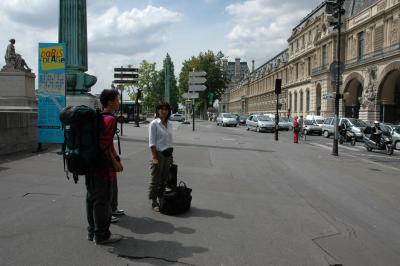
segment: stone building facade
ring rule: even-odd
[[[378,120],[390,122],[397,122],[400,118],[400,0],[369,0],[365,1],[347,0],[344,6],[346,13],[342,30],[341,57],[345,64],[345,71],[343,75],[341,90],[342,98],[340,102],[340,115],[368,120]],[[281,114],[287,113],[291,115],[321,115],[326,117],[334,114],[334,101],[335,91],[329,69],[330,64],[336,60],[336,32],[328,25],[332,17],[325,12],[325,1],[307,16],[293,29],[292,34],[288,40],[288,49],[278,55],[256,70],[247,75],[233,87],[229,89],[228,108],[241,113],[252,113],[256,112],[269,113],[275,110],[274,80],[282,77],[283,85]]]

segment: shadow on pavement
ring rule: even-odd
[[[178,242],[162,240],[158,241],[153,241],[137,239],[128,236],[119,242],[109,246],[110,248],[108,251],[119,256],[136,262],[140,261],[154,265],[191,265],[193,264],[178,261],[183,258],[190,258],[196,253],[203,253],[208,251],[208,248],[192,246],[184,246]]]
[[[145,217],[138,218],[130,216],[124,215],[126,216],[121,217],[120,221],[116,225],[130,230],[134,233],[139,234],[149,234],[156,233],[171,234],[175,232],[186,234],[192,234],[196,231],[194,229],[185,227],[175,227],[173,224],[166,222],[155,220],[151,218]]]
[[[176,217],[181,218],[198,217],[209,218],[218,217],[226,219],[234,219],[234,216],[230,214],[219,211],[207,209],[202,209],[195,207],[191,207],[190,211],[184,214],[178,216]]]

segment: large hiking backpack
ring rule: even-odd
[[[103,121],[102,113],[87,106],[82,105],[80,106],[70,106],[63,109],[60,114],[60,120],[64,129],[64,142],[62,150],[63,153],[64,169],[69,180],[68,172],[72,173],[75,183],[77,183],[79,175],[88,175],[93,174],[96,168],[103,167],[111,167],[111,162],[101,150],[99,143],[99,136],[102,129]]]

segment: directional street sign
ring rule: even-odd
[[[127,80],[114,80],[114,83],[117,84],[137,84],[137,80],[135,80],[129,79],[131,80],[125,79]]]
[[[115,73],[114,76],[114,78],[127,78],[127,79],[131,78],[135,79],[133,78],[138,78],[138,74],[134,74],[122,73]]]
[[[138,72],[138,68],[126,67],[121,67],[119,68],[114,68],[114,78],[117,80],[114,80],[114,83],[117,84],[137,84]]]
[[[190,77],[189,82],[191,84],[203,84],[208,80],[204,77]]]
[[[195,92],[187,92],[189,93],[184,93],[182,96],[187,99],[198,99],[199,97],[199,93]]]
[[[207,87],[204,85],[196,85],[190,84],[189,87],[189,91],[192,92],[197,92],[206,90]]]
[[[114,72],[137,72],[140,70],[137,68],[131,68],[127,67],[127,68],[122,67],[120,68],[114,68]]]
[[[207,81],[205,77],[207,73],[203,71],[197,71],[199,72],[192,71],[194,72],[189,72],[189,91],[186,95],[188,99],[192,99],[193,101],[192,105],[194,106],[195,100],[195,99],[199,98],[199,93],[195,93],[197,92],[204,91],[208,88],[203,84]],[[195,117],[194,108],[192,108],[193,127],[193,131],[195,131]]]
[[[203,91],[207,89],[208,88],[204,85],[203,84],[207,81],[205,77],[206,73],[207,72],[201,71],[197,72],[189,72],[189,92],[194,92]]]
[[[334,95],[331,93],[326,93],[322,95],[322,98],[326,100],[334,99]]]
[[[196,72],[189,72],[189,77],[202,77],[206,76],[207,73],[203,71],[198,71]]]

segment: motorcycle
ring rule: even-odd
[[[368,127],[364,130],[363,139],[366,149],[371,152],[373,149],[380,150],[385,150],[387,155],[392,155],[394,151],[392,143],[392,139],[390,135],[386,132],[373,133],[371,128],[369,127]]]
[[[356,136],[354,132],[353,132],[349,129],[343,129],[343,128],[339,130],[339,143],[342,144],[345,142],[350,142],[350,143],[353,147],[356,143]]]

